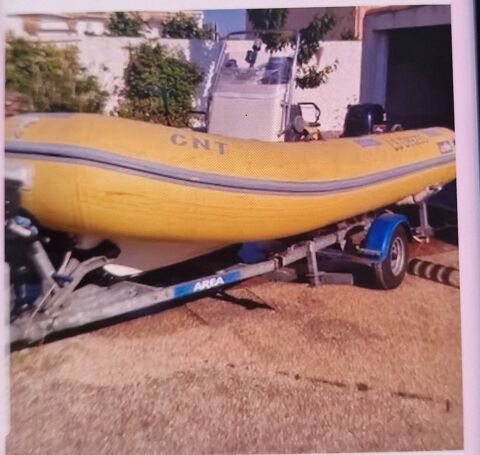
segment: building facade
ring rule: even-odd
[[[8,16],[5,21],[6,30],[16,36],[20,37],[44,40],[74,39],[86,36],[99,36],[108,35],[108,24],[111,13],[99,13],[87,12],[85,13],[57,14],[35,14],[13,15]],[[161,36],[162,28],[162,22],[174,16],[176,12],[141,12],[140,15],[145,22],[142,34],[148,38],[155,38]],[[203,28],[203,12],[195,10],[183,11],[182,12],[194,18],[199,27]]]
[[[335,20],[335,24],[331,30],[326,34],[324,39],[327,41],[342,40],[361,40],[363,36],[363,20],[366,13],[376,7],[368,6],[357,6],[353,7],[329,7],[307,8],[289,8],[287,20],[284,28],[288,30],[299,30],[306,27],[316,15],[321,16],[327,13],[332,15]],[[251,30],[252,26],[247,17],[246,22],[246,30]]]
[[[429,126],[439,126],[454,127],[453,92],[452,49],[450,18],[450,5],[437,5],[435,6],[409,6],[381,8],[369,11],[364,19],[364,37],[362,49],[362,64],[360,98],[362,102],[372,102],[382,104],[385,108],[391,122],[403,124],[404,128],[417,128]]]

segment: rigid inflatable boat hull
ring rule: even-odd
[[[32,184],[22,192],[22,204],[46,226],[63,231],[92,234],[108,237],[130,237],[147,240],[206,242],[222,244],[287,237],[392,204],[429,186],[445,184],[455,178],[454,135],[449,129],[434,128],[338,140],[275,144],[226,138],[128,120],[85,114],[50,116],[32,114],[7,120],[7,159],[14,159],[32,168]]]

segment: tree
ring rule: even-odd
[[[112,36],[116,36],[137,37],[142,36],[142,29],[147,25],[145,21],[141,18],[140,14],[136,12],[129,13],[123,12],[115,12],[110,15],[109,20],[107,27],[111,35]]]
[[[124,80],[125,86],[121,93],[121,101],[115,111],[118,116],[174,126],[186,126],[188,111],[192,111],[192,101],[198,84],[202,81],[203,75],[197,66],[167,51],[162,45],[146,42],[130,49],[129,61],[124,72]],[[164,102],[168,100],[168,106]]]
[[[205,30],[199,27],[194,17],[181,12],[177,13],[169,19],[162,22],[162,37],[166,38],[189,39],[194,39],[209,40],[214,39],[214,34],[213,30]]]
[[[288,9],[275,8],[277,9],[259,9],[247,10],[247,16],[254,30],[280,30],[284,28],[288,17]],[[260,37],[265,44],[268,51],[274,52],[282,49],[290,43],[292,38],[290,34],[268,33],[261,33]]]
[[[321,16],[315,15],[311,22],[306,27],[299,30],[299,47],[297,61],[297,68],[296,83],[299,88],[314,88],[328,81],[328,75],[336,69],[338,64],[338,60],[320,70],[314,65],[308,64],[320,47],[319,43],[335,24],[335,19],[333,15],[327,13]],[[278,31],[283,29],[287,21],[289,9],[253,9],[247,11],[248,18],[254,30],[267,30]],[[295,46],[295,41],[291,34],[283,33],[260,33],[260,37],[265,44],[267,49],[271,52],[282,50],[287,46]]]
[[[80,65],[78,57],[78,49],[72,46],[61,49],[49,44],[27,41],[21,38],[7,37],[6,56],[5,81],[7,90],[24,95],[23,104],[35,111],[46,112],[102,112],[109,93],[100,88],[96,77],[87,74],[86,69]]]

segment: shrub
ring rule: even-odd
[[[348,30],[344,30],[341,34],[341,39],[344,40],[358,40],[358,37],[357,37],[352,29],[346,29]]]
[[[5,93],[5,116],[7,117],[24,113],[32,112],[34,110],[31,98],[26,95],[16,92],[8,91],[8,89]]]
[[[181,12],[176,14],[169,19],[162,22],[162,37],[166,38],[189,39],[196,39],[209,40],[214,39],[214,31],[210,29],[206,30],[199,27],[198,26],[195,18],[184,13]]]
[[[124,80],[125,86],[121,93],[121,101],[115,111],[118,116],[157,123],[169,124],[173,126],[185,126],[187,121],[187,112],[191,110],[193,98],[197,86],[202,80],[202,73],[196,65],[176,56],[169,52],[162,45],[145,42],[136,47],[130,49],[129,61],[124,72]],[[168,100],[168,113],[162,95],[163,90]]]
[[[61,49],[49,44],[30,42],[20,38],[7,37],[5,77],[6,89],[13,92],[18,92],[28,98],[32,110],[43,112],[101,112],[109,94],[100,88],[96,77],[87,74],[86,70],[80,65],[78,57],[78,49],[73,46]]]
[[[114,12],[110,15],[108,25],[107,23],[107,28],[111,36],[115,36],[138,37],[142,35],[142,30],[146,25],[145,21],[141,17],[139,13]]]

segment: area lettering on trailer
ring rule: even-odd
[[[206,277],[205,278],[184,283],[173,286],[172,292],[173,298],[179,298],[188,296],[197,293],[220,287],[224,285],[237,282],[242,279],[242,271],[236,270],[225,274]]]
[[[185,135],[179,133],[175,133],[170,136],[170,142],[174,145],[183,147],[189,145],[195,149],[199,149],[209,151],[215,151],[222,155],[226,152],[227,144],[222,142],[214,141],[208,138],[202,138],[195,136],[188,137]]]
[[[206,290],[225,284],[224,280],[220,277],[215,277],[207,279],[206,279],[199,281],[194,285],[193,292],[197,292]]]

